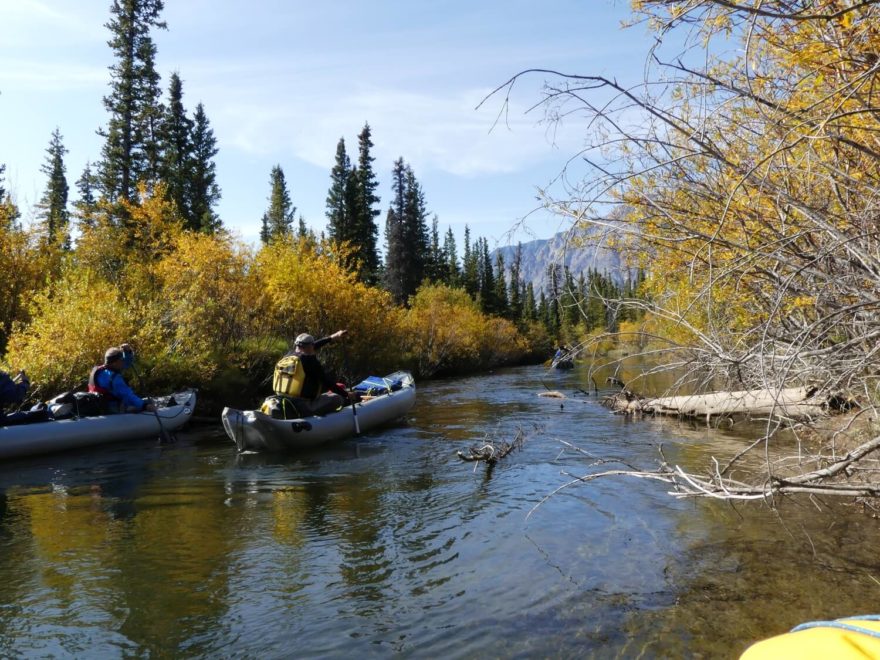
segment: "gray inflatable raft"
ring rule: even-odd
[[[224,408],[222,415],[223,424],[228,436],[235,442],[239,451],[287,451],[312,448],[356,435],[355,414],[349,405],[340,410],[323,416],[312,416],[296,419],[276,419],[259,411]],[[406,415],[414,404],[416,391],[414,380],[406,373],[401,389],[382,394],[356,404],[357,426],[362,433]]]
[[[114,442],[162,436],[162,428],[169,433],[181,427],[191,418],[196,402],[195,390],[172,394],[175,405],[159,408],[156,414],[145,412],[107,415],[68,419],[4,427],[0,427],[0,459],[4,459],[43,454]]]

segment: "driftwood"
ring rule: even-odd
[[[488,440],[482,444],[470,447],[467,454],[459,450],[457,454],[462,460],[469,461],[484,461],[489,465],[493,465],[513,451],[522,447],[525,437],[523,431],[519,428],[512,442],[502,441],[494,441]]]
[[[614,411],[627,414],[668,415],[692,418],[705,418],[708,423],[713,417],[772,417],[803,420],[824,417],[834,410],[852,405],[842,396],[818,393],[816,388],[799,387],[795,388],[713,392],[705,394],[650,398],[641,397],[625,389],[618,393],[604,398],[602,403]]]

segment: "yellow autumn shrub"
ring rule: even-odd
[[[526,343],[512,323],[506,320],[484,315],[477,304],[464,290],[437,284],[422,286],[412,298],[404,322],[406,347],[416,373],[423,376],[446,372],[466,372],[510,363],[523,357],[527,351]]]
[[[57,281],[35,296],[31,307],[32,322],[27,326],[19,325],[10,339],[5,360],[13,369],[26,369],[35,388],[32,394],[45,399],[63,390],[70,389],[83,384],[92,366],[101,363],[106,349],[128,341],[137,346],[154,345],[162,340],[155,336],[156,327],[145,323],[136,309],[129,305],[116,286],[86,270],[69,270]]]
[[[159,355],[155,356],[157,362],[174,362],[178,377],[186,377],[187,382],[204,386],[220,363],[234,362],[242,343],[259,328],[264,312],[262,305],[263,299],[255,276],[250,272],[251,256],[249,248],[228,236],[183,232],[177,236],[171,249],[155,266],[158,291],[155,304],[163,306],[167,341]],[[178,373],[185,366],[186,374]]]
[[[388,292],[366,286],[340,264],[339,246],[334,246],[333,256],[320,245],[314,245],[307,241],[292,238],[273,242],[259,251],[254,265],[256,277],[265,297],[265,331],[290,345],[298,334],[306,332],[319,338],[345,328],[349,333],[337,350],[323,349],[322,361],[331,369],[351,377],[401,368],[401,311],[395,307]]]

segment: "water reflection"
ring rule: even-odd
[[[424,386],[409,422],[326,449],[295,455],[237,455],[221,432],[191,433],[169,448],[150,443],[0,465],[0,655],[249,657],[410,655],[454,657],[621,657],[734,656],[753,639],[785,630],[799,621],[872,611],[880,579],[875,522],[846,507],[833,507],[833,515],[819,515],[811,501],[789,500],[777,514],[760,504],[745,506],[671,499],[661,483],[610,478],[568,488],[536,505],[598,457],[615,458],[649,468],[658,464],[660,443],[669,461],[699,471],[710,458],[736,452],[757,433],[751,428],[716,429],[656,420],[634,421],[611,415],[586,395],[584,370],[549,376],[536,369],[516,369],[481,378],[443,381]],[[527,434],[524,445],[493,468],[461,461],[455,453],[487,437],[511,440],[519,429]],[[563,401],[540,398],[541,380],[572,397]],[[587,453],[567,451],[563,442],[578,446]]]

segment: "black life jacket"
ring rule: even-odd
[[[96,376],[99,370],[106,369],[111,372],[110,384],[120,374],[106,367],[106,363],[93,367],[90,373],[88,384],[88,392],[99,393],[106,401],[119,401],[120,399],[113,394],[111,390],[97,385],[96,380]]]

